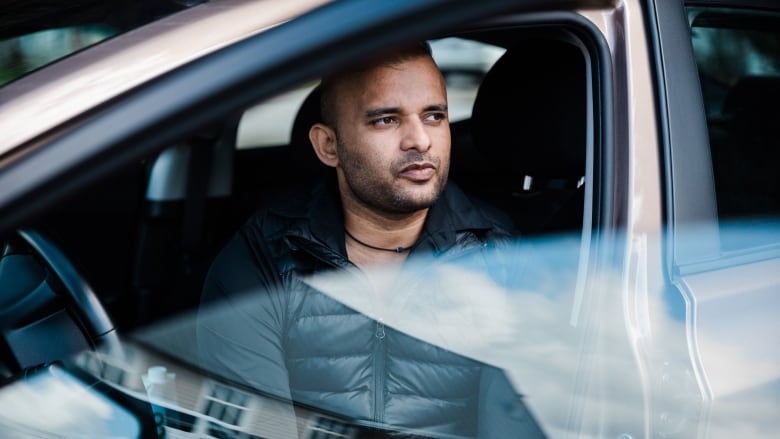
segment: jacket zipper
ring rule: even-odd
[[[374,382],[373,415],[373,420],[378,423],[383,423],[385,415],[384,396],[386,360],[387,350],[385,339],[386,335],[384,323],[381,319],[377,319],[376,325],[373,362],[374,366]]]
[[[374,384],[374,392],[372,405],[373,421],[377,423],[383,423],[385,416],[385,407],[384,402],[386,379],[387,343],[385,339],[387,334],[383,318],[377,318],[375,326],[375,339],[373,352]],[[343,268],[355,265],[347,259],[327,248],[304,239],[297,240],[300,248],[324,263],[334,268]],[[457,252],[445,253],[439,261],[451,260],[482,248],[485,244],[480,244],[461,249]],[[415,281],[412,277],[409,281]]]
[[[374,375],[373,379],[374,387],[372,406],[370,411],[372,415],[372,420],[377,423],[383,423],[385,418],[384,395],[387,348],[385,340],[387,334],[384,322],[380,317],[375,322],[374,333],[375,337],[372,362]],[[334,268],[344,268],[348,266],[354,266],[354,264],[326,247],[303,240],[296,240],[299,247],[322,262]]]

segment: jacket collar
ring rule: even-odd
[[[335,176],[322,179],[310,192],[308,202],[302,203],[289,203],[286,207],[275,209],[275,213],[293,220],[291,226],[286,235],[317,241],[341,255],[347,255],[344,240],[344,219],[336,180]],[[494,224],[484,216],[471,200],[465,195],[455,183],[449,181],[442,194],[429,211],[423,230],[412,251],[435,252],[443,252],[456,245],[459,232],[472,231],[479,235],[493,228]]]
[[[312,197],[308,204],[307,223],[301,225],[309,228],[313,236],[331,249],[346,257],[346,250],[344,238],[344,221],[341,201],[339,194],[337,181],[335,176],[325,178],[319,182],[312,192]]]
[[[451,248],[457,243],[458,235],[465,231],[473,231],[479,236],[493,228],[493,224],[489,221],[455,183],[450,181],[441,196],[429,211],[423,231],[415,246],[416,250],[425,251],[444,252]]]

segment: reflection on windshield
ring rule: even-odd
[[[421,346],[434,351],[441,365],[466,367],[475,363],[500,372],[506,381],[501,387],[515,394],[544,433],[553,438],[572,430],[598,436],[635,430],[641,424],[645,394],[635,383],[643,381],[632,342],[626,332],[621,300],[606,300],[611,296],[620,297],[620,279],[607,277],[593,282],[579,327],[570,324],[577,278],[579,238],[566,236],[531,244],[524,242],[489,253],[473,253],[446,259],[419,257],[411,260],[401,272],[379,269],[365,277],[360,271],[317,274],[307,280],[315,293],[250,291],[241,302],[220,306],[215,314],[201,314],[198,338],[201,365],[230,379],[317,407],[355,417],[348,404],[329,401],[312,390],[333,385],[332,392],[339,392],[352,384],[325,367],[301,366],[298,333],[285,333],[283,318],[287,309],[308,306],[337,308],[328,314],[346,320],[361,319],[367,327],[373,323],[387,342],[400,339],[410,357]],[[321,344],[322,356],[339,349],[331,344],[344,342],[338,334],[310,332],[302,342]],[[404,288],[379,291],[366,286],[367,278],[377,279],[385,276]],[[605,427],[595,422],[597,411],[608,409],[622,420],[605,432]],[[688,362],[684,343],[664,373],[684,367]],[[699,389],[692,373],[681,372],[682,379],[692,393],[695,409]],[[636,418],[624,417],[625,405],[637,407]],[[474,436],[475,429],[462,425],[464,436]],[[527,437],[498,431],[495,437]],[[616,318],[600,320],[593,316],[603,312]],[[358,357],[362,352],[360,343],[349,351]],[[606,380],[602,374],[604,370],[620,372]],[[399,417],[390,424],[396,428],[405,424]],[[412,372],[402,379],[413,380],[420,376]],[[295,351],[287,359],[282,349]],[[679,321],[674,325],[682,330],[685,322]],[[490,412],[498,416],[507,409]],[[446,375],[446,368],[433,375]]]
[[[780,268],[769,258],[750,275],[750,265],[733,265],[724,277],[712,278],[713,270],[697,266],[697,273],[684,275],[677,287],[660,286],[648,281],[652,249],[659,237],[635,236],[624,267],[593,266],[588,273],[577,323],[572,323],[579,247],[578,237],[566,236],[524,241],[485,253],[442,259],[419,257],[400,272],[371,273],[376,276],[402,276],[408,288],[370,293],[360,272],[323,273],[307,278],[311,291],[249,291],[230,302],[214,302],[199,311],[145,329],[124,342],[124,353],[85,353],[76,363],[133,398],[152,404],[147,415],[157,417],[169,433],[186,432],[208,437],[331,438],[381,437],[382,432],[400,431],[425,437],[594,437],[740,437],[773,438],[779,406],[780,360],[769,336],[778,332],[776,290]],[[315,363],[296,356],[295,330],[276,340],[268,335],[280,322],[273,322],[275,307],[303,304],[340,309],[339,318],[363,322],[370,326],[369,337],[381,337],[413,358],[427,355],[426,364],[411,361],[391,379],[423,390],[458,394],[449,401],[465,401],[456,434],[445,433],[430,409],[431,399],[405,398],[403,406],[412,410],[387,409],[384,420],[366,419],[350,412],[349,399],[330,399],[357,387],[365,376],[327,367],[329,356]],[[352,351],[357,362],[361,352],[353,348],[363,337],[353,330],[348,341],[332,332],[352,326],[344,324],[309,336],[307,349]],[[478,377],[471,388],[449,386],[453,372]],[[9,385],[0,392],[0,407],[11,407]],[[744,227],[742,233],[750,240],[763,231]],[[20,408],[33,403],[13,396]],[[688,245],[697,245],[696,236],[690,233]],[[408,417],[387,419],[394,412]],[[489,420],[480,427],[479,417]],[[155,383],[170,387],[154,389]]]
[[[88,384],[78,379],[60,366],[48,366],[3,388],[0,394],[0,430],[5,438],[54,437],[53,431],[58,437],[110,437],[135,438],[140,437],[141,430],[139,421],[135,416]]]
[[[404,292],[389,289],[384,297],[372,297],[368,278],[356,270],[339,279],[312,279],[313,289],[300,291],[258,291],[230,298],[212,311],[201,312],[198,323],[198,351],[200,366],[236,381],[317,410],[336,414],[356,424],[379,430],[402,431],[425,437],[544,437],[536,421],[525,405],[524,399],[500,369],[452,351],[447,345],[451,335],[448,331],[456,315],[449,315],[429,283],[431,276],[415,261],[410,272],[393,273],[399,283],[405,286]],[[461,321],[456,329],[458,338],[479,332],[467,321]],[[419,318],[425,320],[439,338],[414,330]],[[360,303],[350,303],[328,289],[333,288],[366,300]],[[411,297],[429,297],[425,303],[416,303]],[[396,324],[405,320],[411,323],[411,328]],[[447,285],[435,285],[443,291]],[[402,317],[413,313],[408,321]]]
[[[667,436],[692,437],[705,432],[712,434],[716,423],[707,424],[707,412],[713,409],[713,399],[722,396],[715,408],[729,407],[727,395],[712,395],[714,385],[707,369],[712,363],[701,365],[696,346],[729,350],[730,355],[718,357],[716,369],[750,364],[750,353],[727,339],[713,338],[712,333],[691,327],[696,298],[647,281],[649,242],[659,242],[657,237],[643,236],[635,244],[636,252],[625,267],[603,267],[589,275],[578,323],[572,324],[579,239],[563,236],[505,247],[487,257],[488,272],[474,255],[445,261],[423,258],[410,263],[404,273],[378,271],[371,276],[407,276],[402,284],[415,287],[366,294],[365,278],[358,273],[328,273],[311,276],[307,283],[341,305],[385,326],[385,335],[391,331],[501,371],[547,437],[563,437],[574,432],[583,437],[647,436],[651,430]],[[259,296],[274,297],[274,292],[251,292],[239,307],[225,313],[237,327],[233,335],[245,341],[229,340],[244,355],[258,355],[256,334],[248,335],[246,325],[235,322],[238,315],[262,327],[263,318],[257,313]],[[755,382],[760,407],[780,409],[780,402],[760,383],[767,383],[765,375]],[[238,363],[230,361],[215,368],[242,382],[257,380],[257,371],[230,369]],[[725,432],[748,426],[755,421],[721,413],[731,424]],[[706,319],[699,329],[707,329],[719,319],[703,303]],[[223,347],[209,343],[198,347],[212,355]],[[319,334],[316,343],[329,344],[331,334]],[[777,381],[780,362],[774,362],[770,375]],[[762,318],[747,325],[760,328],[770,321]],[[332,376],[323,370],[315,379],[327,381]],[[769,427],[775,421],[768,416],[762,422]],[[504,271],[513,274],[507,278],[495,275]],[[716,375],[720,383],[731,378]]]

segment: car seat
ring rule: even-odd
[[[132,283],[135,296],[135,309],[124,311],[132,315],[129,320],[136,326],[151,322],[197,305],[203,280],[213,257],[238,225],[231,208],[232,184],[234,166],[235,136],[238,120],[232,117],[221,126],[200,130],[181,143],[161,151],[150,165],[142,216],[139,222],[132,277]]]
[[[327,168],[324,164],[320,162],[315,153],[309,139],[309,130],[312,125],[316,123],[322,122],[322,118],[320,104],[321,91],[318,85],[308,95],[301,105],[296,115],[291,132],[290,141],[290,148],[295,159],[297,171],[306,174],[313,173],[317,175],[322,175]]]
[[[481,84],[473,107],[471,123],[474,152],[468,163],[453,162],[453,166],[469,167],[458,181],[465,190],[506,211],[513,219],[520,232],[525,235],[581,229],[583,220],[585,162],[587,139],[587,74],[584,55],[579,48],[563,40],[551,39],[529,39],[509,48],[488,72]]]

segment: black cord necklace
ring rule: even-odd
[[[377,247],[366,243],[358,239],[354,236],[347,230],[345,228],[345,232],[347,236],[357,243],[368,248],[376,250],[389,252],[400,253],[406,252],[412,248],[411,246],[405,247],[400,246],[395,248],[387,248]]]

